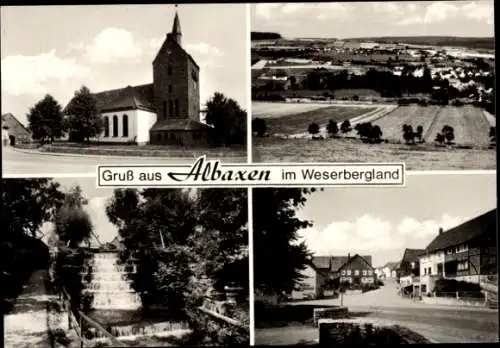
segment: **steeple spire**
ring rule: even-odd
[[[181,45],[181,41],[182,35],[179,17],[177,11],[177,4],[175,5],[176,11],[174,21],[172,29],[172,33],[171,33],[174,40],[180,45]]]

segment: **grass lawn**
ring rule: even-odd
[[[405,162],[407,170],[496,170],[496,153],[495,149],[438,148],[431,144],[425,144],[413,146],[402,144],[385,143],[379,144],[366,144],[357,139],[326,139],[322,141],[313,141],[309,139],[282,139],[275,137],[259,138],[253,137],[253,162],[296,162],[300,163],[311,162],[386,162],[390,163]]]
[[[45,145],[37,149],[42,152],[76,154],[93,155],[107,156],[105,155],[124,156],[157,157],[178,158],[196,158],[200,156],[205,155],[210,158],[234,158],[235,161],[246,161],[246,156],[247,152],[245,146],[199,148],[195,148],[165,145],[164,146],[156,145],[146,145],[142,146],[115,144],[103,144],[99,145],[95,144],[85,145],[87,144],[62,143],[56,143],[49,145]]]

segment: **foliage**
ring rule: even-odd
[[[98,112],[96,100],[87,87],[83,86],[75,92],[74,96],[66,107],[65,112],[67,116],[66,121],[66,126],[70,133],[71,140],[79,142],[85,141],[90,142],[90,138],[99,135],[104,125],[100,113]]]
[[[265,119],[260,118],[256,118],[252,120],[252,132],[258,133],[257,134],[257,136],[261,137],[265,135],[267,130],[267,127]]]
[[[449,126],[450,125],[445,125],[442,129],[441,134],[445,135],[444,136],[444,137],[448,143],[449,144],[451,144],[455,137],[454,135],[454,131],[453,127]]]
[[[328,133],[331,137],[335,136],[338,132],[339,130],[337,122],[333,120],[329,120],[329,121],[326,128]]]
[[[346,121],[343,121],[340,128],[342,133],[347,133],[351,131],[352,130],[350,121],[348,120],[344,120]]]
[[[318,124],[314,122],[308,126],[308,131],[311,135],[315,136],[316,135],[320,132],[320,128]]]
[[[378,125],[373,125],[369,122],[364,122],[366,123],[360,123],[355,126],[355,129],[362,140],[367,141],[371,143],[379,143],[383,134],[382,130],[381,129]]]
[[[404,124],[402,127],[403,133],[403,138],[407,144],[415,144],[415,138],[417,133],[415,133],[412,126],[408,124]]]
[[[306,201],[306,196],[315,191],[314,189],[283,188],[253,189],[253,215],[254,255],[254,279],[255,289],[266,294],[279,294],[284,291],[288,292],[298,285],[302,279],[301,271],[305,269],[312,256],[304,242],[299,241],[299,230],[312,226],[311,222],[307,220],[302,220],[296,216],[296,209],[302,207]]]
[[[29,128],[32,134],[33,139],[45,141],[48,138],[52,143],[56,137],[57,138],[61,137],[63,133],[63,115],[61,106],[52,96],[47,94],[44,98],[36,103],[29,111],[27,115],[29,123]]]
[[[236,101],[223,95],[222,93],[216,92],[208,101],[206,104],[207,110],[205,121],[214,127],[213,132],[213,140],[215,145],[245,144],[246,140],[246,128],[247,112],[240,108],[240,107]]]
[[[459,281],[452,279],[446,279],[442,278],[437,280],[434,287],[434,291],[437,293],[443,293],[466,292],[479,292],[481,289],[479,285],[474,283],[471,283],[463,281]]]
[[[84,241],[88,240],[92,236],[93,226],[89,214],[82,207],[87,204],[87,200],[83,197],[82,192],[79,186],[75,186],[66,194],[63,205],[59,209],[57,212],[55,222],[55,228],[54,230],[58,237],[58,239],[66,244],[71,248],[76,248]]]

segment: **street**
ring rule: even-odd
[[[380,289],[361,294],[343,295],[343,305],[347,306],[351,317],[360,317],[390,321],[410,329],[437,343],[459,343],[498,342],[498,311],[489,309],[427,305],[398,296],[396,283],[388,279]],[[257,344],[295,344],[300,341],[311,342],[318,339],[318,330],[310,325],[303,326],[291,326],[280,328],[257,329],[255,335]],[[299,302],[327,305],[340,305],[340,299]]]
[[[2,147],[2,171],[3,177],[14,175],[27,175],[51,177],[55,175],[68,174],[96,175],[96,165],[156,165],[179,164],[193,164],[194,158],[172,158],[150,157],[114,156],[74,155],[68,154],[60,154],[38,153],[34,151],[20,150],[7,147]],[[228,162],[241,162],[241,159],[235,158]]]

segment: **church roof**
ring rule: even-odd
[[[184,131],[201,130],[205,130],[213,128],[208,125],[201,122],[189,119],[164,119],[155,123],[151,129],[151,131]]]
[[[195,65],[198,70],[200,68],[192,56],[172,37],[172,33],[168,33],[166,39],[162,45],[160,49],[156,55],[153,61],[153,63],[156,61],[160,54],[163,50],[163,48],[167,42],[174,45],[180,49],[182,53],[184,53],[191,62]]]
[[[154,112],[153,84],[143,84],[145,85],[133,86],[135,87],[129,86],[123,88],[105,91],[93,94],[97,103],[97,107],[100,112],[106,112],[131,109],[140,109],[152,112]]]
[[[173,34],[177,33],[181,33],[181,29],[179,17],[177,11],[175,14],[173,26],[172,31]]]

